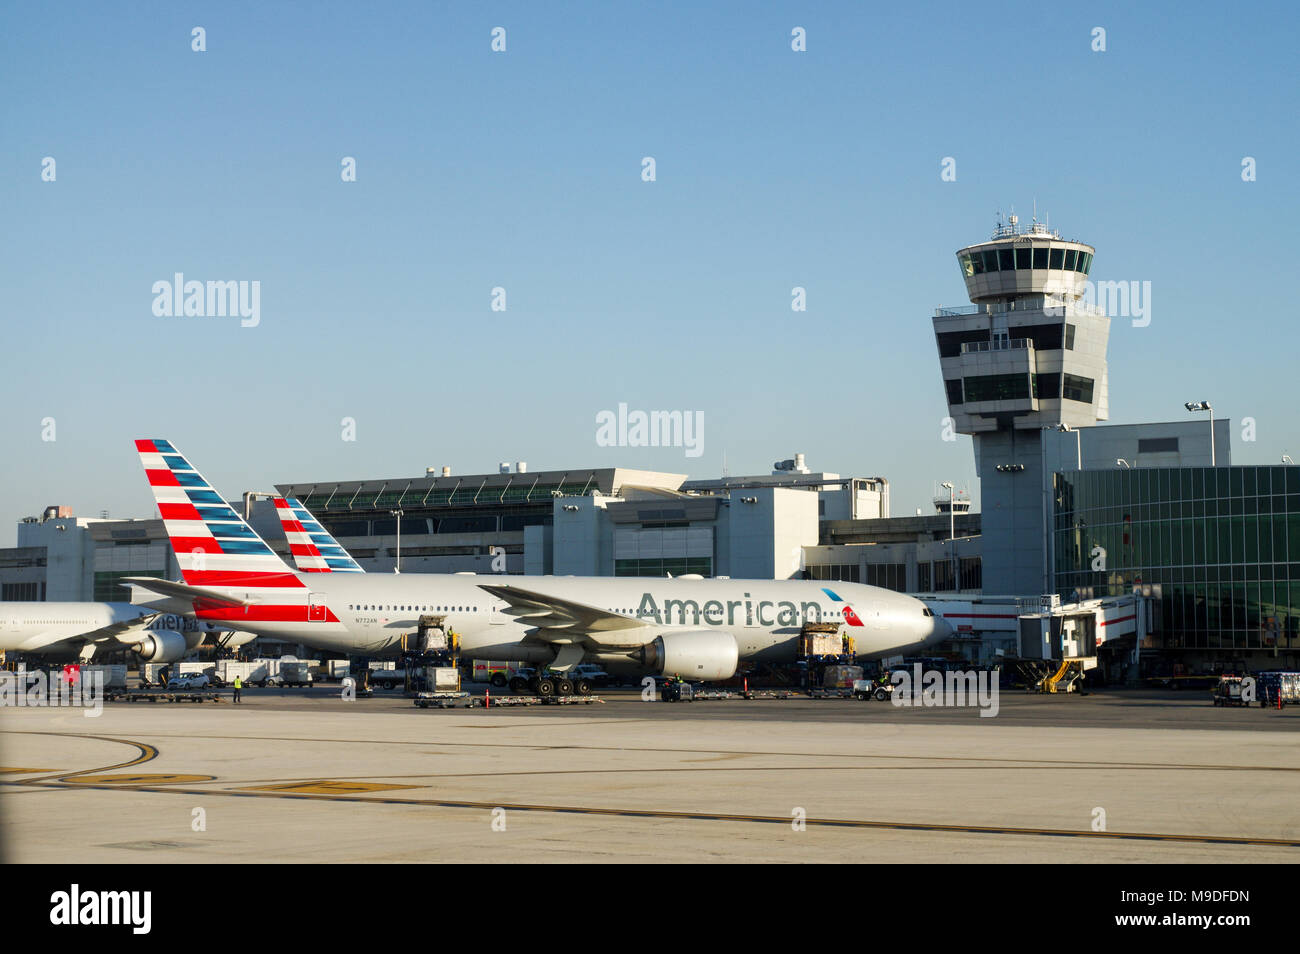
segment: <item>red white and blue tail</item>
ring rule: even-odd
[[[296,498],[277,498],[273,500],[298,571],[307,572],[365,572]]]
[[[290,569],[184,457],[167,440],[154,439],[135,442],[185,583],[195,587],[303,588],[303,584]]]

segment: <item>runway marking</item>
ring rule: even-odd
[[[52,769],[44,768],[27,768],[0,766],[0,774],[29,774],[54,771]]]
[[[3,786],[139,792],[210,797],[274,798],[469,809],[487,811],[500,808],[512,811],[668,820],[705,821],[789,825],[789,816],[663,810],[415,798],[358,794],[353,786],[381,785],[354,781],[332,786],[330,780],[263,786],[250,789],[193,789],[170,785],[91,782],[84,777],[110,769],[123,768],[156,758],[159,749],[139,741],[68,733],[17,731],[21,733],[109,741],[136,747],[141,754],[127,763],[54,776],[0,781]],[[808,824],[840,828],[1070,838],[1300,848],[1300,841],[1259,837],[1143,832],[1110,832],[1006,826],[985,826],[879,820],[810,817],[805,820]],[[382,788],[413,788],[419,786],[382,786]],[[688,771],[716,771],[702,768]],[[1252,767],[1230,766],[1234,769]]]
[[[293,782],[286,784],[267,785],[250,787],[242,790],[251,791],[282,792],[321,794],[342,794],[416,788],[420,786],[371,782],[336,780],[319,780],[307,782]]]
[[[84,775],[126,768],[152,760],[158,756],[158,749],[146,743],[131,740],[85,734],[28,730],[0,730],[0,734],[26,734],[111,742],[136,747],[139,751],[137,757],[128,761],[105,766],[95,767],[68,773],[58,773],[33,779],[18,780],[13,784],[22,784],[40,782],[52,779],[64,780]]]
[[[288,737],[209,735],[171,735],[154,733],[164,738],[204,739],[247,741],[313,742],[326,744],[424,746],[524,749],[534,751],[569,749],[576,751],[638,753],[662,753],[675,755],[722,754],[745,756],[778,756],[802,758],[847,759],[974,763],[991,763],[976,768],[1018,766],[1045,768],[1162,770],[1167,769],[1190,770],[1299,772],[1300,766],[1241,765],[1202,763],[1107,762],[1082,760],[1009,758],[992,756],[958,756],[869,753],[767,751],[672,748],[629,746],[561,745],[548,746],[535,743],[458,742],[445,740],[335,739]]]
[[[140,786],[129,790],[136,792],[214,797],[277,798],[492,811],[499,808],[509,811],[686,821],[703,821],[790,825],[789,815],[768,816],[695,811],[689,812],[646,809],[531,804],[493,801],[485,802],[458,800],[368,796],[352,794],[322,794],[295,791],[255,789],[233,790],[194,789]],[[1078,838],[1082,839],[1300,848],[1300,841],[1259,837],[1145,832],[1114,832],[1005,826],[982,826],[936,823],[809,817],[805,820],[808,825],[865,830],[889,830],[946,833]],[[123,790],[115,786],[71,785],[55,782],[42,782],[41,787]]]
[[[74,779],[74,784],[97,783],[127,785],[143,784],[188,783],[214,781],[216,777],[208,775],[170,774],[111,774],[79,775]]]

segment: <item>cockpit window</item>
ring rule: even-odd
[[[927,607],[923,607],[923,615],[927,617],[933,617],[933,612]]]

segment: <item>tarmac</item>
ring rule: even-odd
[[[981,718],[977,709],[909,708],[848,700],[735,700],[681,704],[642,702],[636,691],[614,692],[593,706],[422,710],[396,692],[345,702],[335,687],[307,690],[245,690],[243,703],[109,704],[93,719],[76,709],[6,708],[0,716],[0,850],[10,863],[483,862],[1283,862],[1300,860],[1299,710],[1218,709],[1205,693],[1113,692],[1068,697],[1002,693],[996,717]]]

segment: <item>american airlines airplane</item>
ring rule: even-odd
[[[144,662],[174,662],[199,645],[205,634],[201,627],[191,631],[177,618],[161,617],[155,610],[126,603],[76,602],[0,602],[0,651],[29,653],[54,660],[90,662],[97,651],[131,650]],[[166,628],[167,622],[177,628]]]
[[[373,655],[397,651],[403,634],[416,630],[421,615],[443,615],[460,637],[462,651],[480,660],[524,660],[564,672],[583,661],[631,663],[638,671],[703,680],[730,678],[741,661],[791,661],[797,656],[800,631],[805,622],[844,621],[861,656],[884,656],[917,649],[948,638],[952,631],[920,601],[899,593],[862,584],[783,580],[529,577],[521,585],[472,574],[385,574],[292,570],[272,551],[170,442],[154,439],[135,442],[182,572],[183,582],[131,577],[128,581],[159,595],[190,602],[198,619],[327,650]]]

